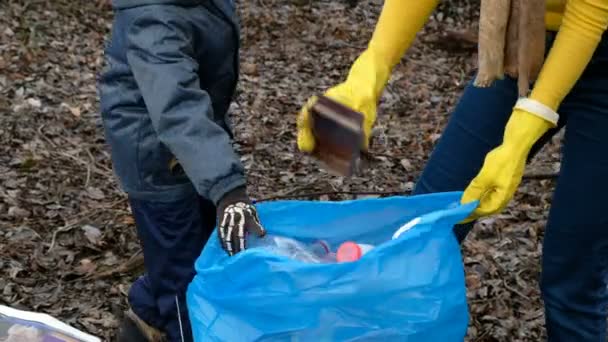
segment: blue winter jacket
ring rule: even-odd
[[[194,191],[216,203],[229,191],[245,184],[244,171],[239,158],[231,146],[231,134],[227,114],[236,86],[238,73],[239,28],[233,0],[113,0],[115,14],[111,37],[105,53],[107,65],[101,76],[99,85],[101,108],[107,141],[111,147],[113,166],[124,190],[135,198],[155,200],[173,200]]]

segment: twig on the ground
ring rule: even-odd
[[[482,332],[476,337],[474,341],[476,342],[480,341],[485,341],[487,336],[490,334],[490,331],[486,329],[487,330],[482,330]]]
[[[65,225],[55,230],[53,233],[49,248],[48,249],[46,253],[50,253],[53,249],[55,245],[57,236],[60,232],[61,233],[67,232],[75,228],[81,220],[82,219],[80,219],[75,222],[68,224]]]
[[[111,269],[110,270],[88,276],[85,278],[92,279],[98,279],[111,277],[116,275],[129,273],[134,270],[140,268],[144,266],[144,257],[141,250],[139,250],[124,263],[119,266],[119,267]]]
[[[49,247],[46,253],[50,253],[53,249],[56,243],[57,236],[61,233],[64,233],[70,231],[76,227],[83,219],[94,214],[96,211],[109,209],[113,208],[117,205],[122,203],[127,199],[121,199],[112,203],[107,206],[96,207],[91,209],[89,209],[75,215],[75,218],[72,223],[67,223],[63,226],[55,230],[53,233]]]
[[[85,189],[89,187],[91,177],[92,167],[91,169],[91,164],[87,164],[87,173],[84,187]]]
[[[75,161],[80,164],[85,166],[90,167],[90,163],[84,160],[77,157],[64,152],[60,152],[52,151],[51,153],[64,157],[68,158]],[[111,177],[111,174],[109,174],[99,169],[93,165],[93,167],[91,167],[92,172],[93,172],[104,177]]]
[[[511,292],[518,295],[523,298],[527,300],[531,297],[524,294],[516,289],[507,284],[506,279],[503,279],[502,282],[504,287]]]
[[[557,178],[559,176],[559,172],[549,171],[529,171],[524,174],[523,179],[532,180],[536,180],[553,179]]]

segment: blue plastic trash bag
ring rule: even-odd
[[[304,201],[280,201],[257,204],[261,221],[270,234],[283,235],[307,242],[323,239],[335,247],[347,239],[377,246],[357,261],[348,263],[310,264],[272,254],[262,249],[250,249],[228,258],[216,238],[210,239],[195,265],[196,274],[187,291],[187,302],[195,341],[378,341],[439,342],[462,341],[467,330],[468,315],[463,264],[459,246],[452,232],[453,226],[465,218],[475,209],[476,203],[463,205],[459,203],[462,193],[457,192],[405,197],[397,197],[334,202]],[[392,236],[401,226],[414,219],[419,222],[392,241]]]

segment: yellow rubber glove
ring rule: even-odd
[[[474,212],[465,222],[471,221],[483,216],[490,215],[503,210],[511,199],[521,181],[529,152],[536,141],[554,125],[541,117],[516,108],[508,122],[505,130],[503,144],[493,150],[486,156],[483,167],[464,192],[461,202],[468,203],[477,200],[481,201]]]
[[[390,71],[381,63],[377,61],[377,58],[371,50],[367,50],[359,56],[350,69],[349,75],[346,81],[329,89],[324,95],[357,111],[364,115],[364,121],[363,126],[366,139],[364,141],[364,148],[368,149],[369,139],[373,125],[376,119],[376,109],[380,93],[387,81],[390,75]],[[298,135],[298,146],[301,151],[306,152],[313,152],[315,145],[315,141],[311,130],[310,109],[317,102],[317,97],[313,96],[300,111],[297,121]]]
[[[428,19],[439,0],[386,0],[374,32],[366,50],[358,57],[351,67],[346,81],[328,90],[324,95],[337,101],[364,115],[365,149],[369,144],[369,139],[372,128],[376,120],[376,112],[377,104],[392,71],[414,39],[417,33]],[[316,97],[311,97],[301,110],[297,118],[298,140],[298,148],[304,152],[313,152],[315,145],[314,138],[311,131],[309,111],[316,101]]]
[[[568,94],[587,66],[604,32],[608,26],[608,0],[569,0],[564,13],[561,27],[532,92],[530,98],[540,104],[545,106],[551,111],[556,111],[566,95]],[[513,113],[505,129],[504,139],[502,144],[487,155],[481,171],[465,191],[462,198],[463,204],[479,199],[480,205],[465,222],[496,213],[504,209],[513,196],[521,181],[527,157],[532,146],[554,123],[543,119],[541,113],[516,109]]]
[[[591,59],[602,37],[608,26],[608,0],[568,0],[563,16],[561,25],[553,45],[542,68],[530,97],[544,104],[552,109],[556,110],[579,78]]]

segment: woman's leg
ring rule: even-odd
[[[543,249],[541,287],[545,306],[548,341],[607,341],[606,322],[608,306],[608,100],[608,73],[604,68],[608,68],[608,42],[606,42],[604,63],[601,71],[588,70],[559,110],[568,115],[561,169],[546,229]]]

